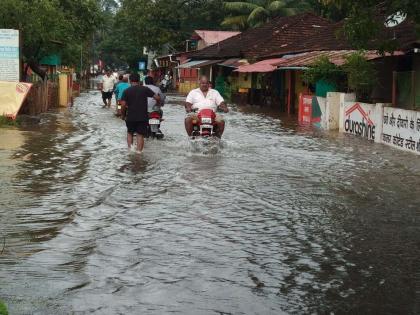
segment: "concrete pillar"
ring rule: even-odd
[[[62,74],[64,73],[60,74],[59,75],[59,106],[62,107],[67,107],[68,105],[68,83],[67,74]]]
[[[376,103],[375,107],[374,118],[375,116],[377,120],[377,124],[375,128],[375,140],[373,140],[377,143],[382,143],[383,123],[383,118],[384,110],[383,108],[385,104],[381,103]]]
[[[356,95],[353,93],[340,93],[340,101],[339,120],[339,130],[340,132],[344,132],[344,120],[345,122],[344,111],[345,103],[348,102],[355,102],[356,98]]]

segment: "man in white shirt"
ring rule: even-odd
[[[111,105],[111,101],[115,83],[116,83],[115,77],[112,75],[110,70],[107,70],[105,75],[103,76],[102,83],[102,97],[104,104],[103,108],[104,107],[110,107]]]
[[[185,108],[188,114],[185,120],[185,128],[189,136],[191,136],[193,132],[193,121],[198,119],[197,114],[192,112],[193,110],[212,109],[215,113],[218,107],[226,113],[229,111],[227,106],[223,98],[217,90],[211,89],[208,79],[205,75],[200,78],[199,85],[200,87],[189,92],[186,101]],[[225,123],[223,119],[220,115],[216,114],[215,122],[217,127],[216,130],[216,135],[220,138],[224,131]]]

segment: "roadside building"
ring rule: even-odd
[[[213,60],[213,66],[223,67],[223,63],[229,60],[243,60],[242,65],[236,65],[233,70],[227,72],[226,81],[230,81],[231,93],[231,99],[236,102],[273,106],[284,112],[297,113],[299,98],[300,93],[310,93],[310,89],[302,79],[302,74],[319,56],[326,55],[335,64],[342,65],[346,56],[355,52],[355,48],[342,38],[336,36],[344,23],[333,23],[312,13],[304,13],[293,16],[276,18],[260,27],[252,29],[191,54],[190,65],[196,65],[200,61],[209,63]],[[374,49],[364,52],[365,58],[374,62],[378,75],[378,81],[370,97],[382,102],[405,103],[409,100],[412,104],[420,101],[420,96],[415,87],[420,85],[420,80],[415,81],[417,71],[420,79],[420,64],[416,55],[419,43],[416,37],[414,24],[408,20],[391,27],[383,27],[380,39],[388,39],[393,41],[397,49],[394,53],[380,55]],[[335,89],[331,86],[321,86],[321,81],[317,89],[324,94]],[[217,68],[211,72],[219,72]],[[373,41],[370,46],[375,47]]]
[[[171,54],[167,54],[156,58],[156,65],[160,74],[171,73],[173,78],[173,87],[178,89],[179,92],[186,93],[190,90],[197,87],[198,79],[200,75],[206,75],[214,79],[217,75],[212,66],[218,62],[222,62],[225,60],[207,60],[191,61],[190,55],[199,50],[204,49],[212,45],[217,45],[217,43],[241,33],[239,32],[205,30],[196,30],[192,33],[191,38],[185,41],[185,51]]]
[[[271,104],[285,110],[286,106],[286,96],[290,92],[285,87],[289,74],[276,72],[277,67],[271,65],[278,62],[281,55],[265,57],[275,49],[280,49],[288,53],[296,53],[311,50],[305,44],[305,40],[326,29],[333,24],[329,21],[310,12],[288,17],[278,17],[260,27],[249,30],[192,54],[193,61],[202,59],[217,60],[216,65],[222,69],[212,70],[225,72],[225,80],[229,82],[231,100],[237,102],[263,105]],[[226,66],[227,60],[233,61]],[[227,66],[231,68],[226,71]]]

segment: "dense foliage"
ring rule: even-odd
[[[184,50],[184,40],[189,38],[193,29],[244,29],[257,26],[276,16],[288,15],[310,10],[318,14],[336,21],[346,18],[344,22],[343,34],[356,47],[363,49],[370,38],[377,38],[384,21],[372,18],[379,10],[385,17],[397,12],[403,12],[419,24],[420,20],[420,1],[412,0],[278,0],[253,0],[241,1],[219,0],[43,0],[1,0],[0,13],[0,28],[12,28],[21,30],[23,47],[22,51],[24,62],[34,65],[44,56],[57,53],[61,55],[63,64],[76,65],[93,63],[100,59],[113,67],[124,65],[134,65],[143,55],[143,47],[161,53]],[[379,50],[393,50],[387,42],[377,41]]]
[[[309,8],[306,1],[278,0],[250,0],[246,1],[226,1],[222,3],[227,14],[222,23],[223,26],[227,26],[234,29],[243,30],[249,27],[256,27],[265,23],[273,17],[294,15],[296,13]]]
[[[395,17],[396,12],[402,14],[420,26],[420,1],[416,0],[354,0],[350,1],[342,0],[320,0],[321,5],[332,10],[341,18],[345,18],[342,33],[354,46],[360,49],[367,49],[368,42],[372,39],[378,39],[385,23],[391,21],[396,21]],[[392,40],[378,40],[376,48],[380,51],[392,51],[395,49]],[[328,11],[324,15],[328,16]]]
[[[80,59],[80,53],[75,54],[75,50],[80,52],[80,47],[83,43],[88,42],[94,32],[100,24],[102,20],[100,2],[97,0],[2,0],[0,8],[0,28],[11,28],[20,30],[23,45],[22,50],[24,61],[34,64],[39,61],[42,57],[52,53],[61,53],[64,64],[71,64]]]
[[[347,76],[347,80],[348,88],[357,95],[362,97],[368,95],[376,82],[377,82],[377,78],[376,71],[374,67],[373,63],[367,61],[362,52],[357,52],[346,57],[346,63],[342,67]]]
[[[345,58],[345,62],[342,66],[338,66],[330,62],[329,58],[326,56],[320,56],[303,74],[303,80],[312,85],[322,81],[329,83],[341,89],[347,86],[348,91],[355,92],[358,97],[366,99],[371,91],[377,79],[376,71],[373,64],[365,59],[363,51],[359,51],[349,55]]]
[[[328,56],[320,56],[312,65],[311,67],[306,70],[303,75],[303,80],[308,83],[314,85],[319,81],[323,81],[337,85],[340,80],[343,76],[343,72],[341,68],[330,62]]]
[[[170,52],[184,49],[183,41],[191,36],[192,31],[196,29],[219,29],[223,14],[221,9],[222,4],[221,0],[157,0],[153,1],[145,0],[121,0],[121,6],[115,16],[112,32],[109,32],[102,43],[101,48],[105,51],[114,53],[114,63],[118,57],[130,65],[133,65],[143,53],[143,47],[147,47],[147,49],[156,51],[157,53],[164,52],[165,48]]]
[[[6,306],[0,299],[0,315],[8,315],[8,311]]]

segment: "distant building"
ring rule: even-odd
[[[187,40],[186,51],[196,50],[200,50],[207,47],[229,38],[234,36],[240,34],[240,32],[228,31],[222,31],[200,30],[195,30],[192,35],[190,40]]]

